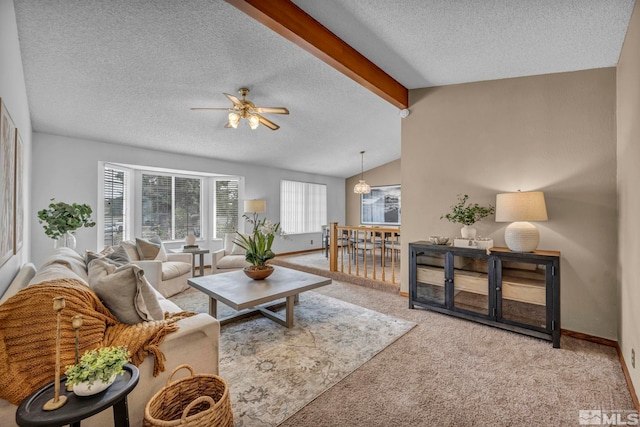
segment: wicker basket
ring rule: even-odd
[[[167,380],[167,384],[154,395],[145,407],[144,422],[144,427],[171,427],[178,426],[201,427],[234,427],[233,416],[227,383],[223,379],[215,375],[201,374],[196,375],[190,365],[180,365],[174,369]],[[188,369],[192,375],[172,382],[172,378],[177,371],[184,368]]]

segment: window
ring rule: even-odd
[[[215,180],[214,199],[215,223],[214,238],[222,239],[225,233],[236,232],[238,224],[238,180]]]
[[[241,177],[224,175],[111,163],[104,162],[99,194],[103,200],[96,213],[99,224],[103,224],[104,230],[99,230],[98,245],[118,245],[121,241],[137,237],[150,238],[157,235],[164,241],[182,241],[190,234],[201,240],[223,238],[224,233],[237,230],[239,219],[239,208],[238,201],[242,198],[243,182]]]
[[[326,185],[283,180],[281,181],[280,202],[280,217],[282,229],[288,234],[295,234],[321,232],[323,227],[327,222],[327,196]]]
[[[201,179],[142,173],[141,197],[142,209],[142,237],[149,238],[158,235],[163,240],[182,240],[190,233],[200,238],[201,196]]]
[[[126,190],[129,179],[129,175],[127,171],[116,169],[105,165],[104,174],[104,244],[111,246],[120,244],[125,234],[126,219],[126,208],[127,204],[126,195]]]

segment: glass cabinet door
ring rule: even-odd
[[[487,258],[478,258],[471,256],[467,256],[453,255],[453,308],[489,316],[490,313],[489,300],[489,262]]]
[[[502,267],[498,275],[498,308],[501,313],[502,320],[532,326],[544,330],[547,326],[547,308],[546,281],[548,265],[530,262],[514,261],[509,261],[502,259]]]
[[[431,253],[426,254],[422,253],[417,255],[416,260],[416,300],[432,304],[445,305],[445,254]]]

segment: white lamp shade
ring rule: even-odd
[[[543,192],[515,192],[509,193],[498,194],[496,198],[495,221],[500,222],[529,221],[548,221],[545,201]]]
[[[264,213],[266,210],[266,201],[264,200],[245,200],[244,203],[244,212],[255,213]]]

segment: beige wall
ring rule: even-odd
[[[364,178],[367,183],[372,186],[396,185],[401,184],[401,160],[399,159],[364,172]],[[346,201],[346,225],[355,226],[360,225],[360,196],[353,192],[353,188],[359,182],[361,174],[348,178],[345,185]]]
[[[640,358],[640,272],[640,193],[638,189],[640,181],[640,113],[640,3],[636,2],[617,69],[617,139],[618,166],[617,175],[618,181],[619,261],[618,270],[620,307],[619,330],[619,343],[636,391],[640,391],[640,362],[636,361],[636,369],[631,366],[631,348],[636,350],[636,358]]]
[[[502,192],[540,190],[545,192],[549,221],[537,224],[541,234],[540,249],[561,251],[561,293],[562,327],[610,339],[617,339],[616,253],[617,249],[616,202],[616,131],[615,118],[616,72],[614,68],[583,71],[411,90],[410,96],[411,115],[402,121],[402,181],[403,211],[402,226],[403,244],[437,234],[452,237],[459,234],[459,226],[439,219],[460,193],[468,194],[473,202],[495,204],[495,195]],[[496,223],[491,216],[476,224],[479,234],[492,237],[496,245],[503,246],[506,223]],[[403,258],[402,289],[406,293],[408,277],[405,258]]]

